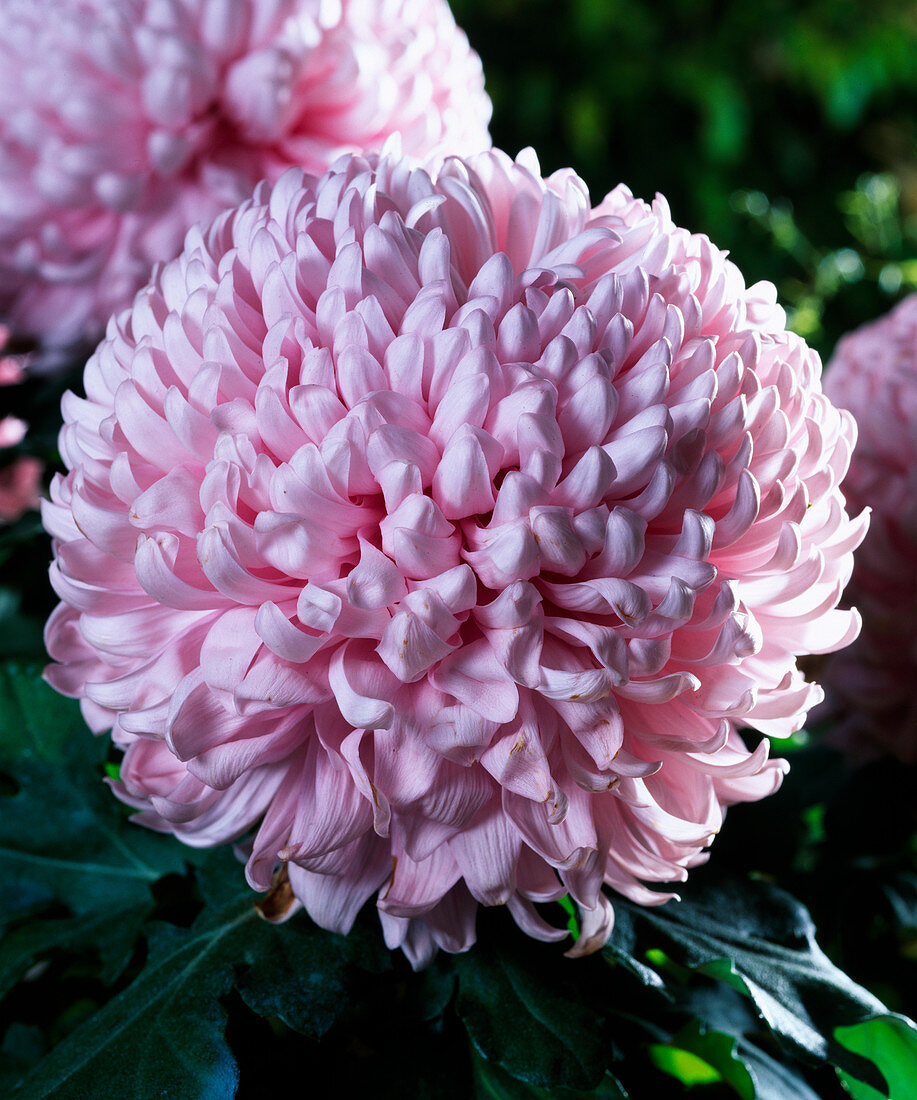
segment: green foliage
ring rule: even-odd
[[[628,1094],[610,1073],[605,1074],[596,1088],[584,1091],[557,1086],[544,1089],[531,1084],[525,1084],[503,1070],[494,1063],[488,1062],[473,1051],[474,1080],[475,1096],[480,1100],[628,1100]]]
[[[78,944],[99,951],[103,980],[113,980],[128,961],[139,927],[153,906],[152,885],[166,873],[184,870],[184,858],[167,839],[135,829],[124,830],[124,812],[98,780],[107,745],[89,737],[76,704],[60,697],[43,682],[36,667],[8,665],[0,669],[0,781],[4,795],[0,800],[0,879],[5,884],[0,903],[0,992],[6,989],[38,959],[57,949]]]
[[[0,587],[0,658],[30,658],[42,652],[42,632],[41,625],[37,620],[22,613],[20,593],[12,588]]]
[[[884,1012],[880,1002],[831,963],[816,942],[811,918],[799,902],[764,882],[711,881],[707,878],[700,894],[693,885],[683,891],[684,901],[657,910],[618,906],[619,938],[626,944],[634,933],[629,922],[649,927],[663,950],[683,964],[725,983],[749,997],[773,1033],[805,1057],[827,1060],[861,1074],[863,1066],[850,1064],[848,1051],[832,1037],[832,1027]]]
[[[222,1035],[227,1017],[218,999],[232,986],[234,959],[243,957],[248,930],[256,919],[249,897],[209,915],[190,931],[169,927],[154,927],[150,933],[148,965],[134,982],[62,1042],[21,1085],[22,1096],[73,1098],[101,1093],[115,1100],[142,1100],[156,1093],[183,1100],[201,1097],[210,1100],[234,1096],[238,1078],[237,1068]],[[113,1073],[115,1066],[131,1067],[128,1073]]]
[[[219,876],[222,895],[228,883],[235,886],[234,896],[210,902],[190,930],[155,922],[148,927],[148,956],[144,969],[125,989],[68,1036],[21,1084],[22,1095],[39,1100],[47,1096],[74,1098],[103,1092],[113,1100],[142,1100],[161,1093],[175,1100],[234,1097],[238,1081],[238,1067],[224,1035],[228,1015],[220,1000],[234,985],[251,1008],[315,1039],[325,1033],[345,1011],[349,970],[355,957],[371,966],[374,954],[382,967],[388,961],[378,943],[369,948],[358,933],[351,938],[329,936],[303,920],[281,929],[259,918],[252,895],[238,875],[238,864],[224,853],[210,859],[209,877]],[[113,1066],[130,1066],[130,1073],[111,1077]]]
[[[781,300],[789,307],[788,325],[809,341],[828,349],[856,323],[887,309],[896,298],[917,289],[917,219],[906,216],[900,184],[891,174],[867,174],[858,178],[852,190],[841,193],[836,202],[839,222],[843,221],[848,237],[844,243],[831,249],[814,244],[799,226],[792,205],[785,200],[771,201],[760,191],[736,191],[731,198],[732,208],[751,222],[757,242],[772,251],[783,260],[783,273],[777,282]]]
[[[608,1064],[610,1037],[606,1032],[604,1014],[583,1000],[575,971],[566,960],[547,954],[542,946],[521,942],[508,953],[504,944],[484,943],[455,961],[460,984],[456,1007],[476,1048],[490,1062],[500,1066],[514,1078],[541,1088],[560,1087],[581,1090],[597,1086]]]
[[[668,1045],[658,1044],[650,1047],[651,1058],[658,1067],[688,1085],[722,1081],[727,1081],[741,1100],[755,1100],[755,1083],[752,1074],[737,1052],[737,1041],[735,1037],[724,1032],[703,1028],[696,1019],[674,1036]]]
[[[850,0],[818,0],[801,9],[787,0],[767,0],[751,7],[735,0],[652,4],[644,0],[573,0],[553,10],[544,0],[453,0],[455,13],[484,59],[489,89],[494,99],[497,138],[520,136],[564,163],[584,163],[583,171],[594,185],[617,182],[605,173],[621,164],[636,165],[642,179],[664,176],[655,186],[673,183],[678,192],[711,207],[713,197],[726,195],[737,164],[771,180],[816,179],[819,168],[833,167],[840,157],[829,141],[840,132],[859,142],[873,112],[899,105],[917,91],[917,78],[912,61],[917,35],[906,0],[879,0],[866,9]],[[585,97],[596,105],[586,117],[569,107]],[[595,139],[596,113],[603,123],[604,141],[599,148]],[[767,163],[768,154],[777,151],[775,163]],[[548,18],[552,33],[543,33]]]
[[[47,591],[47,563],[51,555],[37,513],[27,513],[14,524],[0,527],[0,616],[0,660],[17,659],[25,661],[45,659],[42,636],[43,620],[42,614],[36,614],[36,605],[44,613],[50,610],[51,603]],[[11,582],[15,574],[17,584],[13,586]]]

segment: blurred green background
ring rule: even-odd
[[[733,256],[751,283],[763,277],[776,282],[792,326],[827,357],[841,333],[883,312],[917,285],[917,3],[913,0],[756,0],[451,0],[456,16],[482,57],[494,111],[494,143],[512,153],[529,144],[537,149],[545,172],[571,165],[584,177],[596,199],[621,180],[643,198],[665,193],[677,224],[706,233]]]

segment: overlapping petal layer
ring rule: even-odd
[[[248,881],[264,891],[282,866],[296,897],[319,924],[344,932],[374,894],[388,941],[420,965],[436,950],[470,946],[477,905],[505,904],[528,934],[562,938],[535,906],[570,893],[585,914],[579,954],[605,942],[614,916],[602,884],[644,904],[667,900],[645,884],[683,880],[721,825],[725,805],[762,797],[777,787],[785,766],[743,746],[738,725],[785,736],[821,694],[797,672],[795,655],[837,649],[857,633],[856,613],[835,610],[865,523],[848,519],[837,487],[847,468],[854,424],[822,395],[818,357],[786,329],[771,286],[745,287],[738,270],[706,239],[675,227],[661,198],[649,207],[620,186],[593,210],[584,184],[569,170],[542,180],[535,156],[487,153],[428,172],[396,156],[343,158],[319,181],[293,171],[199,233],[120,317],[86,368],[86,397],[66,396],[61,451],[71,472],[56,482],[45,522],[57,541],[52,577],[63,602],[47,626],[52,684],[82,699],[87,720],[126,749],[118,790],[148,825],[205,846],[251,834]]]
[[[832,399],[855,416],[860,431],[857,446],[843,489],[853,507],[872,509],[870,530],[858,557],[850,590],[863,614],[863,633],[854,646],[830,661],[825,674],[835,704],[843,707],[839,728],[847,744],[863,752],[887,751],[910,763],[917,763],[917,707],[913,689],[917,656],[917,432],[917,295],[911,295],[885,316],[842,338],[826,373],[826,389]]]
[[[0,308],[19,331],[54,343],[101,334],[108,316],[128,304],[134,292],[148,280],[152,263],[176,256],[188,227],[242,201],[261,178],[275,179],[290,165],[321,173],[344,150],[379,149],[390,133],[401,132],[406,152],[425,155],[440,147],[462,155],[488,147],[489,100],[484,93],[481,65],[443,0],[7,0],[0,9]]]

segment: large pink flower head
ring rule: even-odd
[[[5,0],[0,7],[0,309],[20,332],[54,343],[101,334],[109,314],[127,305],[156,262],[175,256],[189,227],[243,201],[261,178],[275,179],[291,165],[320,173],[344,150],[378,149],[390,134],[400,131],[406,152],[425,155],[439,147],[462,155],[487,148],[490,110],[479,59],[455,25],[446,0]]]
[[[887,315],[842,338],[826,372],[826,388],[833,400],[856,416],[860,436],[843,490],[853,507],[872,507],[870,532],[857,558],[851,589],[863,614],[863,634],[851,650],[831,660],[826,673],[833,700],[844,705],[843,730],[851,747],[880,746],[906,761],[917,764],[917,703],[913,690],[917,671],[917,293],[904,300]]]
[[[835,610],[864,523],[849,521],[837,486],[846,469],[855,427],[821,394],[818,357],[785,328],[769,285],[746,289],[737,269],[705,239],[675,227],[662,198],[649,207],[620,186],[593,210],[584,183],[568,170],[542,180],[534,155],[491,152],[429,172],[396,156],[343,158],[319,181],[294,171],[199,232],[115,323],[86,369],[86,399],[67,395],[61,448],[70,472],[55,483],[45,522],[57,540],[52,579],[63,601],[47,627],[53,685],[82,699],[87,720],[126,749],[118,793],[141,810],[139,821],[198,845],[216,845],[251,832],[248,881],[263,891],[277,873],[318,924],[344,932],[374,893],[387,939],[420,966],[437,948],[460,952],[473,942],[476,905],[505,904],[530,935],[560,937],[534,906],[570,893],[584,912],[578,954],[597,948],[609,937],[613,913],[602,884],[647,905],[671,898],[643,884],[684,879],[721,825],[724,806],[773,792],[785,766],[743,746],[737,725],[788,735],[821,693],[798,673],[794,656],[843,646],[858,630],[854,612]]]

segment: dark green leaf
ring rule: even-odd
[[[323,1036],[339,1017],[351,993],[352,972],[355,958],[372,966],[375,944],[377,953],[385,951],[377,934],[374,941],[359,928],[346,937],[319,931],[304,916],[279,928],[260,929],[259,942],[270,942],[270,949],[247,955],[251,967],[239,979],[238,987],[245,1002],[259,1015],[278,1018],[293,1029],[315,1039]],[[386,953],[378,964],[383,965],[389,961]]]
[[[0,903],[0,995],[12,988],[34,964],[58,953],[89,952],[99,956],[103,981],[114,980],[130,958],[143,922],[154,906],[151,887],[163,873],[184,869],[184,850],[173,841],[130,825],[123,809],[103,784],[101,767],[107,747],[104,739],[94,739],[86,728],[76,703],[58,696],[42,679],[38,666],[0,665],[0,879],[5,883]]]
[[[21,595],[14,589],[0,586],[0,658],[38,658],[44,653],[42,624],[38,619],[21,613]]]
[[[0,767],[8,793],[0,803],[0,878],[5,884],[0,906],[0,921],[13,919],[55,902],[64,904],[75,914],[93,914],[138,909],[150,901],[149,886],[165,873],[184,869],[183,848],[174,841],[126,824],[123,810],[101,781],[101,766],[106,750],[105,740],[91,737],[74,702],[62,698],[42,681],[38,667],[0,666]]]
[[[0,940],[0,996],[5,995],[25,974],[34,963],[58,951],[98,950],[102,961],[101,979],[106,982],[113,981],[123,969],[131,954],[140,927],[152,908],[151,902],[135,904],[129,902],[94,914],[63,918],[32,918],[9,930]]]
[[[148,965],[135,981],[57,1046],[24,1081],[19,1091],[30,1100],[53,1096],[62,1100],[104,1095],[111,1100],[143,1100],[162,1094],[173,1100],[228,1100],[234,1095],[238,1077],[235,1062],[223,1037],[226,1015],[218,999],[232,987],[234,962],[245,960],[246,946],[258,929],[258,919],[249,895],[215,913],[206,913],[190,931],[161,924],[153,927]]]
[[[5,1096],[17,1086],[29,1070],[42,1056],[46,1052],[47,1042],[40,1028],[13,1022],[7,1029],[0,1047],[0,1094]]]
[[[748,1042],[740,1040],[737,1046],[737,1053],[753,1078],[756,1100],[820,1100],[817,1094],[809,1087],[796,1068],[778,1061]]]
[[[45,1058],[21,1086],[23,1096],[33,1100],[104,1095],[107,1100],[142,1100],[161,1095],[177,1100],[221,1100],[233,1096],[239,1073],[225,1037],[226,1013],[220,1001],[235,985],[250,1008],[313,1037],[322,1036],[345,1011],[365,970],[382,970],[390,961],[376,928],[373,935],[358,927],[348,938],[320,931],[301,913],[280,927],[261,920],[254,905],[257,897],[246,887],[238,864],[225,849],[205,858],[201,875],[205,893],[212,900],[189,930],[159,923],[150,926],[148,962],[133,982],[74,1031]],[[116,1066],[130,1066],[130,1073],[112,1074]]]
[[[902,934],[913,933],[917,932],[917,873],[910,873],[902,872],[893,881],[886,884],[884,890],[892,912],[895,924]]]
[[[628,1094],[610,1072],[606,1074],[596,1088],[583,1091],[559,1087],[545,1089],[520,1081],[477,1054],[473,1053],[475,1096],[480,1100],[628,1100]]]
[[[632,921],[622,921],[616,918],[615,934],[602,953],[609,962],[619,964],[640,980],[643,985],[660,990],[668,996],[663,979],[659,973],[636,956],[636,931]]]
[[[540,945],[524,942],[519,935],[496,950],[492,941],[479,942],[470,953],[456,957],[455,966],[460,978],[457,1009],[477,1049],[488,1060],[500,1066],[513,1077],[540,1088],[590,1089],[598,1086],[610,1057],[603,1016],[582,1000],[575,965]]]
[[[434,959],[430,967],[419,973],[415,979],[422,1007],[421,1015],[423,1019],[428,1021],[441,1017],[446,1010],[455,992],[456,978],[451,957],[441,954]]]

